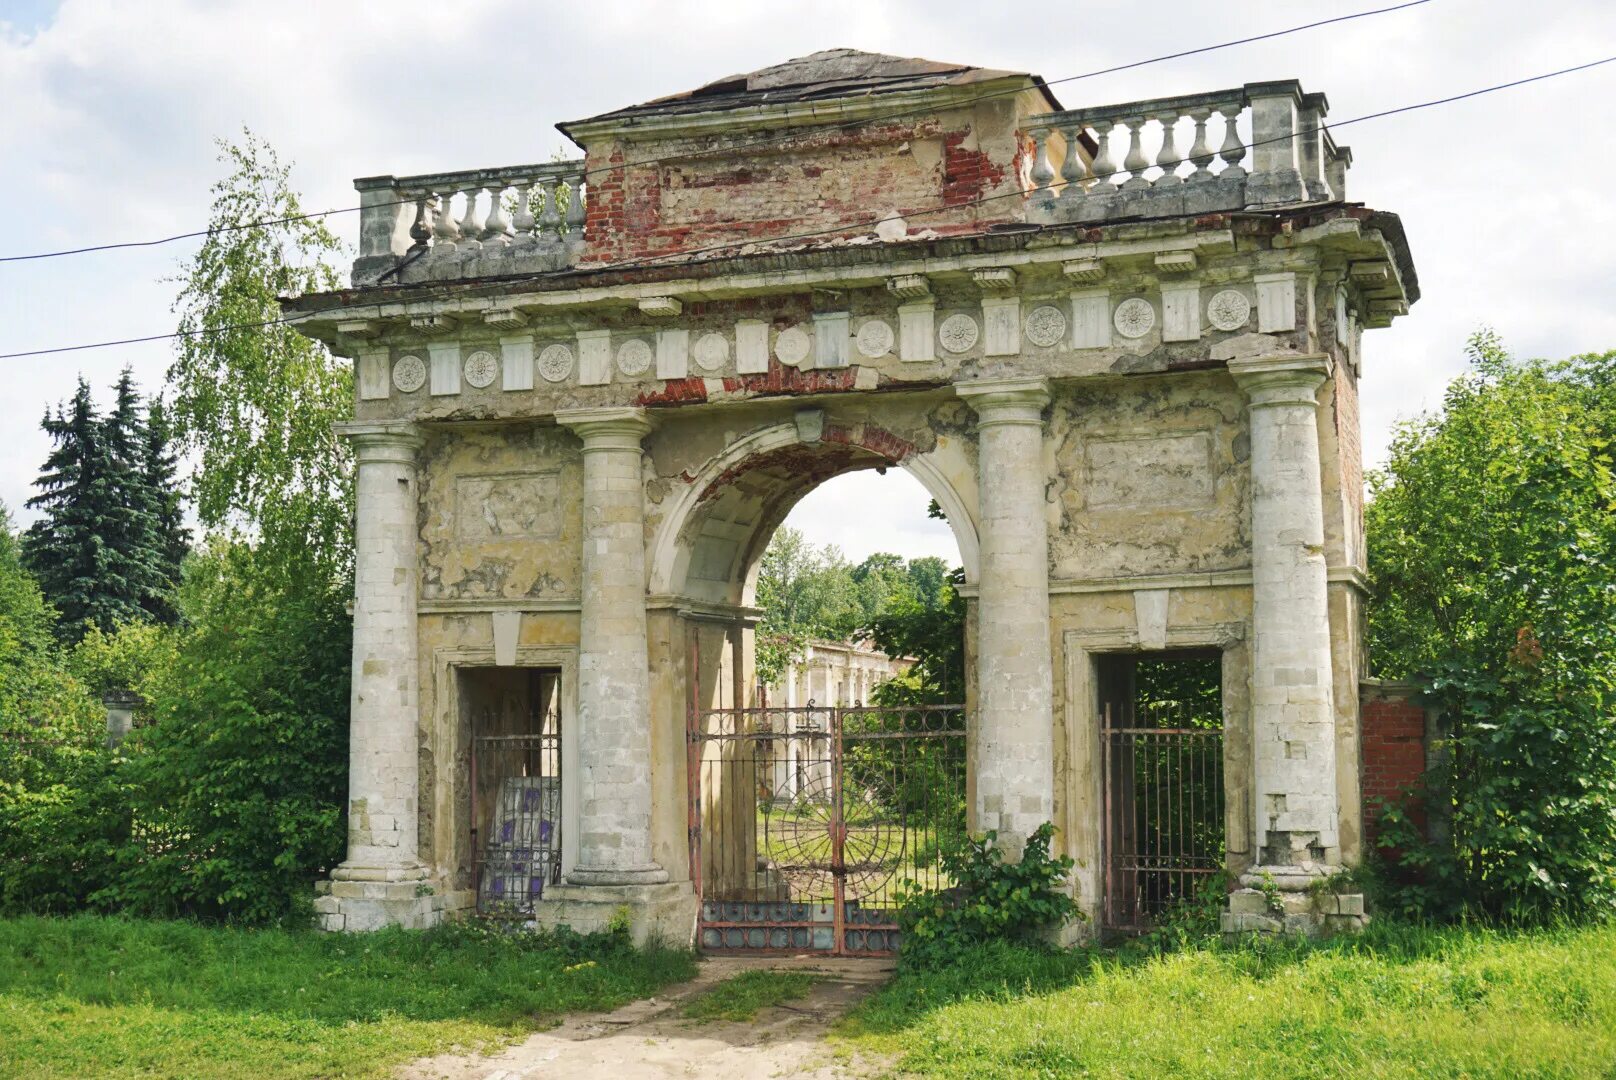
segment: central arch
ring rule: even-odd
[[[960,441],[940,438],[931,450],[922,451],[889,431],[869,423],[842,424],[817,416],[763,426],[738,438],[708,460],[683,486],[657,529],[650,554],[649,592],[732,606],[749,606],[753,600],[759,559],[775,531],[802,497],[833,477],[860,470],[902,467],[938,502],[956,541],[967,584],[975,584],[980,570],[973,463]]]
[[[726,436],[722,448],[673,475],[673,449],[700,432],[665,429],[662,514],[653,529],[647,578],[659,615],[652,621],[653,667],[668,692],[651,704],[663,730],[685,737],[689,858],[701,903],[698,927],[705,948],[757,947],[758,933],[815,951],[890,953],[897,934],[886,879],[935,843],[947,815],[972,805],[971,735],[965,721],[973,680],[967,671],[964,703],[875,708],[837,696],[819,700],[785,691],[777,701],[758,678],[756,590],[766,548],[801,499],[830,480],[853,472],[902,468],[938,503],[953,535],[966,581],[974,586],[979,573],[975,444],[963,431],[958,403],[946,411],[909,403],[891,409],[861,408],[836,414],[812,408]],[[909,772],[927,768],[922,798]],[[969,614],[962,629],[968,655],[972,636]],[[809,907],[819,912],[816,926],[802,922]],[[882,411],[897,430],[872,422]],[[958,803],[936,794],[957,787]],[[812,779],[799,789],[788,776]]]

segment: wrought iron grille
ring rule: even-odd
[[[1191,710],[1168,707],[1142,709],[1106,707],[1101,740],[1104,787],[1104,922],[1111,929],[1136,930],[1147,928],[1176,902],[1193,897],[1203,881],[1223,867],[1225,852],[1223,730]]]
[[[885,955],[897,949],[897,893],[910,881],[931,889],[949,885],[939,860],[943,845],[965,831],[965,720],[962,706],[824,708],[811,704],[805,707],[712,710],[695,713],[691,725],[692,867],[702,891],[701,943],[707,950],[792,951]]]
[[[559,713],[552,708],[529,718],[529,731],[511,734],[491,734],[498,724],[493,710],[486,711],[472,745],[470,787],[473,815],[472,837],[479,913],[529,918],[547,887],[560,881],[562,851],[561,734]]]

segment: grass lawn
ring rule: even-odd
[[[1050,956],[992,947],[964,957],[947,972],[902,974],[843,1021],[838,1035],[849,1047],[894,1056],[903,1073],[931,1077],[1367,1077],[1603,1077],[1616,1077],[1616,927],[1510,934],[1458,929],[1436,930],[1377,924],[1362,936],[1311,946],[1299,943],[1205,948],[1163,955],[1098,950]]]
[[[527,943],[499,943],[466,931],[384,932],[360,937],[78,917],[0,919],[0,1077],[366,1077],[384,1075],[397,1063],[457,1046],[490,1044],[531,1031],[565,1011],[610,1008],[694,975],[694,958],[682,952],[602,952],[591,962],[575,952]]]

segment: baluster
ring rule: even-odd
[[[1248,174],[1241,164],[1245,157],[1247,148],[1242,142],[1237,127],[1237,120],[1242,108],[1239,105],[1219,107],[1218,111],[1224,120],[1225,132],[1219,156],[1225,163],[1226,167],[1220,174],[1220,179],[1242,179]]]
[[[459,224],[462,237],[461,247],[470,250],[477,250],[481,245],[478,239],[482,231],[482,219],[478,205],[483,187],[479,184],[474,184],[464,189],[466,198],[465,212]]]
[[[1142,148],[1142,131],[1145,121],[1141,118],[1126,118],[1119,122],[1128,128],[1130,133],[1129,148],[1123,162],[1123,169],[1131,174],[1122,186],[1123,191],[1147,189],[1152,185],[1142,174],[1150,166]]]
[[[585,201],[584,174],[581,172],[567,179],[568,189],[566,224],[568,239],[576,241],[581,240],[585,221],[586,206]]]
[[[1084,130],[1082,125],[1076,125],[1062,130],[1066,143],[1066,151],[1061,170],[1061,176],[1067,185],[1067,197],[1078,197],[1084,193],[1084,182],[1089,176],[1086,166],[1079,151],[1081,139]]]
[[[1114,192],[1118,186],[1114,178],[1117,171],[1112,152],[1112,137],[1115,125],[1111,120],[1096,120],[1090,124],[1099,137],[1099,151],[1092,164],[1092,170],[1097,181],[1093,192],[1101,194]]]
[[[1186,179],[1190,183],[1202,182],[1211,178],[1210,165],[1216,158],[1207,141],[1206,124],[1213,110],[1204,109],[1191,110],[1189,114],[1194,122],[1194,137],[1192,146],[1189,152],[1189,159],[1196,168]]]
[[[531,192],[533,185],[531,180],[523,179],[515,185],[517,204],[513,222],[513,227],[518,238],[530,237],[534,227],[535,221],[531,206]]]
[[[483,234],[484,245],[508,246],[512,235],[512,226],[505,207],[505,188],[499,184],[490,188],[490,210]]]
[[[540,234],[559,234],[561,223],[557,200],[558,180],[552,176],[546,176],[541,182],[544,204],[539,221]]]
[[[429,215],[428,204],[431,198],[430,193],[422,191],[415,197],[416,211],[415,219],[408,232],[413,242],[412,250],[425,249],[432,237],[433,231]]]
[[[1162,129],[1162,143],[1157,155],[1156,162],[1163,172],[1154,185],[1158,187],[1169,187],[1183,184],[1183,179],[1177,175],[1177,170],[1183,159],[1178,154],[1176,147],[1176,127],[1181,115],[1177,110],[1169,110],[1162,113],[1157,117]]]
[[[440,251],[444,253],[453,252],[460,235],[452,210],[453,189],[448,189],[438,193],[433,230],[434,240],[434,251]]]
[[[1033,157],[1030,178],[1036,191],[1047,191],[1054,178],[1055,174],[1047,155],[1048,128],[1037,128],[1029,132],[1034,144]]]

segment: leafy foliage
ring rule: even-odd
[[[957,591],[964,583],[963,569],[957,567],[942,578],[931,605],[912,604],[876,613],[862,629],[879,649],[892,656],[910,657],[914,661],[906,675],[879,685],[874,696],[877,704],[890,706],[964,702],[966,685],[964,627],[966,610],[964,598]]]
[[[111,763],[104,747],[104,716],[82,683],[65,668],[55,637],[56,615],[18,559],[18,547],[4,512],[0,508],[0,909],[73,910],[105,883],[112,852],[125,827],[118,800],[102,798]]]
[[[151,703],[152,720],[124,768],[137,829],[135,841],[119,853],[121,880],[101,900],[115,908],[143,914],[185,914],[261,923],[295,920],[306,914],[313,881],[342,858],[346,767],[347,664],[351,627],[342,592],[311,574],[300,578],[260,548],[219,543],[196,561],[183,604],[194,628],[180,645],[161,693]]]
[[[1489,333],[1471,339],[1472,372],[1450,384],[1441,412],[1406,423],[1396,434],[1386,468],[1370,479],[1374,498],[1365,515],[1374,577],[1369,629],[1374,669],[1381,675],[1418,679],[1445,711],[1452,734],[1423,794],[1430,811],[1447,823],[1445,839],[1427,845],[1404,806],[1391,809],[1379,843],[1398,852],[1406,887],[1399,901],[1412,911],[1536,920],[1616,914],[1616,507],[1611,441],[1616,437],[1616,352],[1555,362],[1512,360]]]
[[[232,171],[215,185],[209,232],[198,253],[184,265],[177,305],[180,335],[169,377],[174,399],[170,419],[184,447],[200,457],[193,493],[199,518],[209,528],[243,528],[271,549],[302,548],[320,558],[326,578],[341,576],[351,556],[351,458],[331,425],[349,414],[352,391],[352,372],[318,344],[279,323],[278,297],[337,288],[340,280],[325,258],[341,246],[319,219],[291,220],[304,211],[289,184],[289,170],[268,146],[246,131],[240,143],[220,141],[220,158]]]
[[[777,530],[761,559],[755,600],[765,613],[758,631],[758,676],[766,682],[775,682],[788,664],[800,659],[809,638],[845,640],[870,633],[877,621],[904,613],[918,615],[946,608],[955,598],[945,562],[932,556],[910,561],[892,553],[875,553],[855,566],[834,546],[818,548],[807,542],[800,531],[788,527]]]
[[[965,836],[944,847],[940,862],[945,876],[956,883],[950,890],[925,890],[911,880],[900,895],[901,958],[906,966],[931,967],[947,965],[962,951],[987,941],[1027,944],[1040,943],[1048,932],[1081,915],[1077,904],[1064,885],[1074,863],[1070,857],[1049,854],[1055,827],[1047,822],[1030,834],[1019,862],[1006,862],[993,832],[977,837]]]
[[[74,613],[83,641],[42,667],[94,722],[23,756],[11,788],[0,791],[0,905],[44,912],[76,908],[268,923],[294,921],[306,915],[312,882],[342,857],[351,622],[345,611],[350,555],[348,465],[330,425],[347,411],[350,376],[316,346],[281,326],[234,326],[277,318],[277,295],[336,285],[336,273],[319,258],[337,245],[323,227],[304,221],[239,229],[244,220],[293,216],[299,208],[274,153],[248,135],[243,146],[223,146],[232,174],[216,186],[212,230],[182,281],[180,353],[172,369],[173,411],[155,400],[142,411],[131,379],[121,379],[113,411],[101,421],[83,385],[71,411],[48,419],[64,433],[47,471],[47,493],[86,491],[89,498],[60,500],[79,515],[53,536],[80,543],[83,558],[58,560],[70,585],[110,585],[116,604]],[[172,587],[187,545],[177,493],[171,430],[199,457],[199,516],[216,531],[207,550],[187,560],[183,586]],[[147,699],[134,735],[114,754],[102,749],[99,711],[89,692],[128,685]],[[118,560],[124,538],[141,537],[147,589]],[[0,600],[27,595],[11,587],[0,559]],[[172,629],[140,624],[153,616],[179,621]],[[28,614],[29,634],[52,619]]]

